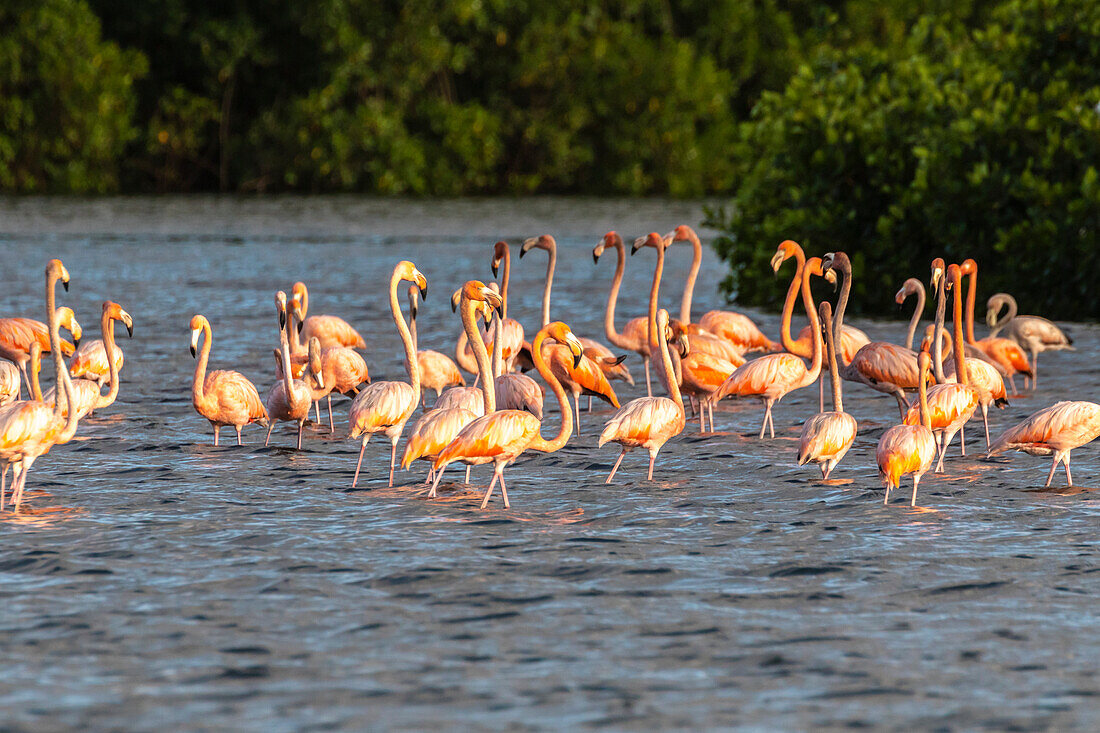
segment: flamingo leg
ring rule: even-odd
[[[1051,468],[1048,474],[1048,476],[1044,485],[1044,488],[1048,488],[1051,484],[1053,477],[1055,471],[1059,462],[1059,456],[1056,454],[1052,462]]]
[[[486,508],[496,483],[501,474],[501,468],[497,466],[490,484],[479,508],[483,510]]]
[[[650,367],[650,360],[648,356],[643,356],[643,360],[644,364],[646,379],[647,391],[647,396],[652,396],[652,389]]]
[[[1009,381],[1013,394],[1018,394],[1016,386],[1014,382],[1014,374],[1009,374]]]
[[[367,443],[369,439],[369,436],[365,436],[362,444],[357,463],[355,475],[353,480],[352,489],[356,488],[358,478],[363,457]]]
[[[899,409],[900,417],[903,423],[910,406],[904,394],[903,390],[898,389],[894,394],[894,395],[897,400]]]
[[[938,448],[938,460],[935,468],[934,473],[940,473],[944,471],[943,464],[943,459],[946,448],[946,443],[944,439],[944,434],[941,430],[937,438]]]
[[[624,447],[621,452],[605,482],[605,484],[610,484],[615,474],[619,468],[622,461],[628,450]]]
[[[763,440],[771,408],[771,404],[769,400],[765,400],[765,405],[766,409],[763,417],[761,429],[758,438]]]
[[[436,497],[436,490],[440,481],[445,470],[446,466],[445,465],[435,471],[435,476],[432,485],[432,487],[428,495],[429,498],[433,498]]]
[[[500,483],[502,495],[504,503],[504,508],[509,510],[510,506],[506,485],[504,479],[503,472],[502,470],[500,477]]]
[[[398,438],[394,437],[391,442],[391,456],[389,470],[389,481],[388,485],[391,489],[393,486],[393,480],[396,455],[396,449]]]
[[[692,411],[691,415],[694,417],[697,411],[696,406],[696,399],[694,395],[689,395],[689,404]]]
[[[18,511],[21,504],[25,487],[26,477],[35,458],[28,458],[23,461],[18,476],[13,478],[13,497],[12,502],[15,511]]]
[[[1070,458],[1068,451],[1063,460],[1067,478],[1067,483],[1068,487],[1073,487],[1072,480],[1070,469]]]
[[[581,435],[580,422],[579,393],[573,393],[574,401],[575,413],[576,429],[576,433],[578,437]]]
[[[824,413],[824,390],[825,374],[826,372],[823,368],[820,372],[818,381],[819,387],[819,413]]]
[[[316,416],[316,420],[317,424],[321,424],[321,417],[319,400],[315,400],[314,403],[315,412]]]
[[[465,471],[465,478],[464,483],[469,484],[470,482],[470,474],[472,465],[467,465]]]
[[[707,404],[708,413],[708,417],[712,432],[714,431],[713,412],[713,402],[708,401]]]
[[[914,507],[916,506],[915,502],[920,479],[921,478],[920,474],[914,474],[913,479],[914,477],[913,491],[911,499],[911,506]]]
[[[588,395],[587,412],[591,413],[592,409],[592,402],[593,398],[592,395]]]
[[[890,493],[892,486],[892,484],[887,480],[884,501],[884,505],[888,505]]]
[[[304,424],[304,420],[299,421],[297,437],[297,449],[301,451],[302,443],[302,436]]]
[[[264,445],[266,448],[269,444],[270,435],[271,435],[275,421],[272,419],[269,423],[268,428],[265,439]]]
[[[705,412],[702,408],[702,403],[700,402],[698,413],[700,428],[700,434],[704,433],[706,432],[705,419]]]
[[[330,427],[330,434],[334,433],[334,429],[333,416],[331,402],[331,392],[327,398],[328,412]]]
[[[653,475],[653,471],[656,455],[656,453],[650,453],[647,480],[652,482]]]
[[[962,457],[965,457],[966,455],[964,426],[960,426],[958,433],[960,438],[961,454]]]
[[[990,448],[990,440],[988,422],[988,405],[982,403],[981,408],[983,420],[987,450]]]
[[[220,426],[214,425],[214,445],[215,447],[219,446],[219,438]]]
[[[19,367],[22,372],[23,380],[20,385],[20,390],[17,399],[21,398],[23,385],[26,385],[28,390],[28,397],[31,397],[31,382],[27,370],[27,361],[19,363]],[[14,481],[14,474],[13,476],[13,483]],[[14,483],[13,485],[13,491],[14,489]]]
[[[3,511],[4,507],[4,501],[6,490],[6,479],[10,464],[5,464],[2,474],[0,477],[0,511]]]
[[[237,439],[237,446],[243,446],[241,435],[241,426],[235,426],[236,433]]]

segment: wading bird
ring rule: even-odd
[[[798,462],[800,466],[810,462],[818,463],[822,473],[822,479],[827,480],[833,468],[841,461],[853,444],[857,431],[857,424],[854,418],[843,410],[841,378],[838,372],[831,309],[829,302],[822,302],[819,309],[821,318],[832,383],[833,411],[818,413],[804,423],[799,443]]]
[[[30,354],[30,346],[33,341],[39,342],[43,354],[51,351],[47,324],[32,319],[21,317],[0,318],[0,358],[14,363],[18,366],[29,389],[30,382],[27,370]],[[72,308],[62,307],[59,311],[60,326],[70,332],[74,342],[78,345],[82,334],[80,325],[76,320]],[[65,356],[71,356],[75,350],[74,344],[61,339],[61,347]]]
[[[101,394],[101,381],[80,378],[72,380],[74,393],[73,403],[62,403],[62,414],[67,415],[69,404],[76,404],[78,419],[114,404],[119,392],[119,370],[121,366],[121,359],[108,363],[107,368],[108,394]],[[116,348],[113,325],[115,321],[120,321],[126,326],[129,338],[133,336],[133,322],[131,316],[116,303],[106,300],[102,305],[101,326],[102,342],[112,349]],[[32,381],[37,398],[53,405],[56,399],[56,387],[51,389],[42,397],[36,371],[32,366]]]
[[[264,445],[268,445],[273,427],[277,421],[297,422],[297,449],[301,450],[303,428],[313,402],[313,390],[307,381],[293,378],[289,343],[286,293],[278,291],[275,297],[279,324],[280,347],[275,354],[279,379],[270,389],[266,402],[268,428]],[[307,371],[318,384],[319,388],[324,389],[319,340],[315,337],[310,337]]]
[[[241,430],[245,425],[255,422],[267,426],[267,414],[257,390],[253,383],[237,371],[227,370],[206,371],[212,344],[212,329],[207,319],[201,315],[194,315],[190,322],[191,336],[191,354],[198,357],[192,385],[192,403],[196,411],[210,422],[213,429],[215,447],[219,445],[219,434],[222,426],[232,425],[236,432],[238,446],[242,445]],[[200,336],[204,338],[201,353],[197,350]]]
[[[366,344],[361,335],[343,319],[336,316],[326,315],[308,316],[309,296],[305,283],[299,281],[292,286],[292,298],[300,309],[303,318],[300,335],[302,340],[307,343],[311,337],[319,338],[322,349],[334,346],[343,346],[351,348],[366,349]]]
[[[1062,401],[1035,413],[1019,424],[1005,431],[991,446],[988,452],[989,457],[1011,450],[1021,451],[1035,456],[1054,456],[1044,487],[1050,487],[1058,463],[1064,463],[1068,486],[1072,486],[1070,467],[1070,454],[1071,450],[1086,444],[1100,436],[1100,404],[1083,401]]]
[[[884,432],[877,445],[876,458],[880,478],[885,486],[884,504],[888,503],[891,488],[900,488],[900,480],[907,475],[913,475],[913,492],[910,505],[914,507],[920,479],[930,468],[937,452],[936,440],[932,428],[926,383],[930,378],[931,360],[927,352],[921,352],[918,357],[920,376],[918,392],[919,400],[917,407],[920,418],[919,423],[914,425],[906,424],[894,426]]]
[[[436,391],[436,401],[444,390],[452,386],[465,386],[466,383],[457,366],[451,359],[438,351],[430,350],[419,350],[417,325],[419,289],[414,285],[408,288],[408,296],[410,311],[410,331],[421,375],[421,386],[422,394],[428,390]]]
[[[996,293],[987,301],[987,324],[991,327],[990,337],[995,337],[1003,329],[1007,336],[1032,355],[1032,370],[1031,388],[1035,389],[1037,385],[1037,362],[1039,353],[1049,350],[1073,350],[1073,340],[1051,321],[1037,316],[1017,315],[1018,309],[1015,299],[1007,293]],[[1007,306],[1007,312],[1004,318],[998,320],[998,314]]]

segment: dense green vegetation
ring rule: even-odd
[[[730,195],[730,205],[710,219],[729,234],[716,245],[732,266],[726,289],[744,303],[773,304],[781,289],[759,274],[778,240],[794,237],[815,252],[842,247],[854,255],[857,308],[884,309],[902,276],[925,270],[931,253],[980,259],[985,286],[1020,291],[1028,281],[1059,282],[1044,297],[1021,305],[1056,315],[1100,315],[1100,302],[1083,298],[1100,272],[1094,258],[1100,209],[1100,4],[1092,0],[885,0],[619,0],[587,5],[550,0],[314,0],[228,0],[224,2],[100,0],[12,0],[0,7],[0,190],[8,192],[279,191],[444,195],[547,192],[602,194]]]

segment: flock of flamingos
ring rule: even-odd
[[[211,325],[202,314],[191,318],[191,353],[198,358],[192,388],[193,407],[212,425],[216,447],[222,426],[233,426],[240,446],[242,428],[252,422],[267,426],[267,441],[277,421],[296,423],[298,449],[311,409],[327,398],[329,430],[334,432],[331,393],[350,395],[349,437],[362,441],[352,486],[357,484],[368,439],[379,433],[390,440],[389,483],[392,487],[399,437],[430,389],[436,398],[410,428],[401,464],[406,469],[417,459],[428,460],[432,498],[448,465],[465,463],[467,484],[471,466],[492,463],[495,471],[480,506],[485,509],[498,482],[505,508],[510,507],[503,470],[526,451],[553,452],[564,446],[581,423],[580,396],[599,397],[618,409],[600,433],[599,444],[618,443],[622,449],[606,481],[610,484],[627,453],[638,447],[648,451],[650,481],[658,453],[687,423],[685,395],[704,432],[718,400],[733,396],[758,398],[765,408],[759,436],[774,435],[773,405],[790,392],[819,382],[819,411],[803,424],[796,462],[818,464],[826,480],[857,437],[857,421],[842,409],[842,378],[896,397],[901,422],[883,432],[875,452],[879,475],[886,487],[884,502],[905,476],[912,476],[914,507],[920,478],[934,465],[942,473],[948,445],[963,429],[980,408],[988,456],[1011,450],[1053,457],[1047,487],[1061,461],[1071,485],[1070,451],[1100,436],[1100,404],[1067,400],[1042,409],[990,442],[987,408],[1007,405],[1006,378],[1014,391],[1017,372],[1035,387],[1041,351],[1071,348],[1071,340],[1048,319],[1018,315],[1011,295],[997,294],[988,300],[989,337],[976,341],[973,328],[977,266],[972,259],[956,265],[933,259],[930,278],[937,313],[917,352],[912,348],[927,296],[920,280],[910,277],[896,295],[897,303],[917,297],[905,345],[870,341],[862,331],[842,323],[851,287],[851,263],[842,251],[808,259],[797,242],[783,241],[770,262],[776,274],[788,259],[796,264],[783,307],[779,342],[771,341],[746,315],[711,310],[696,323],[691,321],[691,300],[703,250],[693,229],[683,225],[664,237],[654,233],[634,240],[630,254],[651,247],[657,254],[647,313],[616,330],[615,309],[626,261],[625,243],[615,231],[605,235],[592,252],[595,262],[610,249],[617,257],[605,315],[605,335],[613,348],[639,355],[644,363],[647,395],[621,405],[610,381],[634,382],[623,359],[598,341],[576,336],[564,322],[550,320],[550,299],[557,245],[549,234],[525,240],[519,256],[539,248],[549,253],[540,328],[528,343],[523,326],[508,316],[509,246],[503,241],[494,244],[491,265],[500,282],[466,281],[451,299],[464,327],[453,360],[439,352],[417,349],[416,320],[419,299],[427,297],[427,279],[411,261],[398,262],[389,280],[389,299],[393,322],[403,342],[408,381],[370,381],[366,363],[356,350],[367,346],[355,328],[336,316],[308,315],[308,292],[302,282],[275,297],[280,348],[275,350],[275,382],[264,401],[252,382],[235,370],[207,371],[212,345]],[[14,469],[10,503],[19,510],[29,470],[37,458],[73,438],[81,418],[114,402],[124,354],[114,339],[114,322],[121,321],[133,336],[133,319],[115,302],[102,303],[102,339],[80,343],[81,329],[71,308],[56,306],[56,283],[69,287],[68,270],[55,258],[46,267],[46,324],[27,318],[0,318],[0,461],[3,465],[2,511],[9,467]],[[657,306],[666,249],[683,240],[693,247],[694,257],[677,320]],[[524,372],[534,369],[556,398],[561,417],[554,437],[543,438],[544,388]],[[810,278],[821,277],[840,287],[838,302],[813,304]],[[38,379],[43,353],[52,355],[57,387],[43,395]],[[800,298],[809,324],[795,339],[791,334],[791,318]],[[408,281],[409,322],[402,312],[400,288]],[[824,410],[825,375],[830,377],[833,411]],[[952,307],[952,332],[944,330],[949,293]],[[653,374],[669,396],[653,395]],[[71,334],[73,343],[60,339],[62,327]],[[468,387],[461,370],[477,376]],[[31,399],[20,400],[23,381]],[[748,361],[750,352],[767,352]]]

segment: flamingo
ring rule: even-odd
[[[646,377],[647,395],[652,396],[652,390],[650,370],[650,355],[646,336],[647,319],[642,317],[631,319],[624,327],[622,332],[615,331],[615,311],[619,292],[625,269],[625,247],[621,236],[615,231],[607,232],[593,250],[593,261],[598,264],[599,258],[607,248],[615,248],[617,255],[616,268],[606,306],[604,324],[605,335],[612,345],[635,352],[643,359]]]
[[[479,416],[486,414],[486,406],[483,391],[480,387],[463,386],[465,387],[452,387],[443,392],[432,408],[435,409],[465,408]],[[474,298],[471,306],[474,311],[475,319],[479,317],[487,321],[491,320],[493,309],[485,301]],[[453,312],[457,312],[463,297],[463,287],[452,294],[451,303]],[[470,356],[475,362],[475,373],[479,372],[480,368],[476,363],[475,351],[471,347]],[[495,404],[499,402],[499,386],[494,394]],[[487,287],[491,290],[495,284],[491,284]],[[538,405],[541,414],[541,398]],[[481,344],[485,346],[484,339]],[[464,343],[469,343],[468,338]]]
[[[463,407],[428,410],[414,425],[407,441],[401,464],[403,469],[407,469],[414,460],[421,459],[433,461],[445,447],[451,443],[463,428],[481,415]],[[463,300],[460,305],[463,327],[475,337],[471,340],[481,375],[482,406],[492,413],[495,409],[494,381],[485,347],[477,328],[475,310],[486,305],[503,309],[502,298],[479,281],[468,281],[460,291]],[[501,327],[503,315],[496,319],[494,344],[502,342]],[[471,465],[467,465],[465,482],[469,483]],[[428,482],[432,483],[434,479],[434,469],[429,471]]]
[[[267,413],[254,384],[239,372],[227,370],[206,371],[212,344],[212,329],[207,319],[201,315],[194,315],[190,321],[191,337],[191,355],[198,358],[192,385],[192,403],[196,411],[210,422],[214,433],[214,445],[218,447],[220,428],[229,424],[235,428],[238,446],[242,445],[241,430],[244,426],[254,422],[266,427]],[[203,339],[202,351],[198,353],[198,343],[201,335]]]
[[[116,360],[107,364],[107,379],[109,383],[109,389],[106,395],[101,393],[101,382],[94,380],[81,378],[72,380],[74,399],[72,403],[66,402],[62,404],[62,414],[66,416],[70,404],[77,405],[77,417],[80,419],[96,410],[104,409],[116,401],[119,390],[119,370],[121,366],[121,360]],[[133,319],[119,304],[105,300],[102,304],[101,327],[102,343],[120,352],[115,343],[113,323],[119,320],[126,326],[129,338],[133,336]],[[53,405],[56,400],[56,387],[52,388],[42,397],[38,381],[37,370],[32,367],[32,386],[37,398]],[[32,362],[39,358],[32,353]],[[38,351],[33,343],[32,350]]]
[[[916,331],[926,304],[926,293],[922,283],[916,278],[911,277],[905,280],[902,286],[895,295],[895,301],[900,307],[910,295],[917,295],[917,304],[909,324],[905,344],[906,349],[912,350]]]
[[[841,377],[837,367],[835,340],[833,332],[831,305],[827,302],[822,302],[819,307],[832,382],[833,412],[819,412],[804,423],[799,443],[798,462],[800,466],[812,461],[819,464],[823,480],[828,480],[830,473],[851,448],[857,433],[857,423],[851,415],[843,410],[841,387]]]
[[[14,466],[12,489],[12,502],[17,511],[21,503],[28,472],[37,458],[46,453],[54,446],[67,443],[75,434],[78,422],[76,410],[70,410],[68,416],[62,416],[60,407],[37,400],[11,402],[0,409],[0,460],[4,465],[2,476],[6,478],[8,466]],[[55,303],[56,283],[60,280],[68,290],[69,274],[60,260],[54,259],[46,266],[46,304],[49,346],[54,358],[56,379],[69,403],[73,400],[72,383],[62,357],[62,345],[59,333],[61,314]],[[0,478],[0,510],[3,510],[3,499],[6,489],[5,482]],[[38,349],[44,348],[34,339]]]
[[[301,327],[301,338],[308,343],[310,337],[317,337],[320,342],[322,349],[334,346],[342,346],[360,349],[366,349],[366,343],[360,334],[342,318],[330,315],[308,316],[308,310],[309,300],[308,291],[304,283],[299,281],[292,286],[292,297],[300,309],[303,319]]]
[[[813,339],[812,361],[809,369],[801,358],[792,353],[767,354],[745,364],[732,373],[713,394],[708,401],[711,405],[729,395],[758,397],[766,407],[759,438],[763,438],[765,429],[770,425],[770,435],[774,438],[774,423],[772,419],[772,405],[791,391],[810,385],[818,378],[823,360],[820,327],[810,291],[809,279],[811,275],[822,275],[821,260],[815,257],[806,262],[798,244],[788,239],[779,245],[771,261],[772,268],[776,273],[786,259],[795,257],[798,277],[793,281],[783,312],[781,334],[785,347],[789,339],[789,329],[793,306],[793,294],[798,286],[797,280],[801,278],[801,290],[804,307],[811,324]]]
[[[952,264],[945,269],[948,282],[944,281],[945,273],[943,260],[937,257],[932,264],[933,285],[937,287],[938,298],[936,331],[942,330],[945,301],[945,288],[947,284],[956,285],[953,295],[956,305],[955,313],[954,352],[960,363],[958,371],[959,383],[948,383],[942,369],[942,358],[940,353],[935,353],[933,362],[938,383],[927,391],[928,412],[931,428],[937,436],[940,448],[935,473],[943,472],[943,458],[952,439],[973,416],[979,402],[979,394],[969,383],[968,363],[963,346],[963,338],[961,324],[961,274],[958,265]],[[910,408],[904,420],[904,424],[912,426],[920,424],[923,419],[917,409]],[[933,346],[936,352],[940,351],[938,336],[934,341]]]
[[[619,404],[618,398],[598,363],[583,355],[574,365],[568,354],[547,344],[547,348],[551,351],[548,360],[552,370],[567,390],[573,394],[576,411],[576,425],[579,436],[579,395],[583,394],[595,396],[618,408]],[[519,254],[521,258],[534,247],[548,251],[548,265],[542,301],[542,325],[546,326],[549,322],[550,297],[557,256],[556,241],[550,234],[526,239]]]
[[[1037,363],[1039,353],[1049,350],[1073,350],[1073,340],[1051,321],[1037,316],[1017,315],[1018,307],[1014,298],[1006,293],[998,293],[990,297],[987,303],[987,324],[991,327],[990,337],[996,337],[1001,330],[1005,330],[1006,336],[1030,352],[1032,359],[1031,389],[1037,388]],[[1007,307],[1006,316],[998,321],[998,315],[1003,307]]]
[[[1064,463],[1068,485],[1073,486],[1070,470],[1070,454],[1072,450],[1088,443],[1100,436],[1100,404],[1083,401],[1062,401],[1038,411],[1019,424],[1005,431],[990,447],[987,455],[991,457],[1010,450],[1020,451],[1037,456],[1054,456],[1044,487],[1049,487],[1059,462]]]
[[[664,367],[659,373],[671,398],[652,396],[636,398],[625,405],[607,422],[598,442],[598,448],[609,442],[618,443],[623,447],[605,483],[610,484],[626,454],[633,448],[645,448],[650,454],[647,480],[652,480],[655,460],[660,450],[667,441],[683,431],[686,421],[683,400],[676,380],[668,377],[674,374],[673,366],[669,352],[667,337],[661,337],[658,343],[651,343],[651,350],[659,349]],[[667,336],[669,320],[667,311],[662,309],[654,314],[651,306],[654,333]]]
[[[962,262],[962,272],[964,276],[969,275],[969,280],[966,305],[966,343],[979,349],[997,365],[1008,379],[1013,392],[1017,391],[1013,376],[1018,372],[1029,378],[1033,375],[1031,366],[1021,347],[1012,340],[1001,337],[989,337],[979,340],[974,339],[974,317],[977,283],[977,262],[969,258]]]
[[[885,431],[879,440],[876,451],[876,461],[879,471],[879,476],[886,488],[884,504],[888,503],[891,488],[900,488],[900,480],[907,475],[913,475],[913,492],[910,505],[914,507],[920,478],[930,469],[937,452],[936,439],[933,434],[928,394],[926,383],[930,378],[930,356],[923,350],[918,356],[920,375],[918,390],[919,399],[918,406],[920,422],[914,425],[908,424],[896,425]]]
[[[702,329],[730,343],[739,355],[754,351],[776,351],[782,349],[781,345],[769,339],[752,320],[743,314],[730,311],[712,310],[704,314],[697,325]],[[680,225],[667,236],[674,242],[688,241],[693,247],[693,259],[681,302],[680,321],[685,324],[690,324],[691,307],[695,282],[701,265],[702,257],[702,246],[699,237],[690,226]]]
[[[302,435],[304,424],[308,418],[313,401],[313,390],[308,382],[293,378],[288,335],[287,302],[285,291],[278,291],[275,298],[279,322],[280,349],[275,351],[277,371],[281,376],[269,392],[266,403],[266,411],[268,419],[268,428],[264,445],[268,445],[273,427],[277,421],[297,422],[297,449],[301,451]],[[309,339],[309,351],[308,368],[321,390],[325,386],[321,368],[320,345],[318,338],[314,336]]]
[[[440,352],[431,350],[417,350],[416,354],[421,377],[421,384],[422,392],[429,389],[435,391],[437,400],[445,389],[452,386],[465,386],[466,383],[454,361]],[[414,349],[418,346],[417,326],[418,304],[418,288],[414,285],[409,287],[408,294],[410,309],[410,331]]]
[[[0,406],[2,406],[19,399],[21,388],[21,382],[18,367],[11,362],[4,360],[0,360]]]
[[[525,346],[523,326],[517,321],[507,316],[508,295],[510,276],[510,250],[507,243],[502,240],[495,243],[491,267],[494,277],[501,276],[499,292],[504,301],[505,318],[503,325],[505,342],[502,346],[505,363],[504,372],[509,373],[513,371],[521,351]],[[476,375],[479,369],[466,333],[464,329],[460,334],[456,349],[456,355],[459,365],[463,370]],[[489,349],[489,336],[487,331],[480,334]],[[457,301],[452,301],[453,308]],[[495,283],[491,286],[496,287]]]
[[[320,350],[321,368],[325,388],[313,388],[317,422],[321,423],[319,399],[324,396],[327,400],[330,434],[335,432],[332,409],[332,393],[353,397],[358,394],[360,385],[371,381],[366,361],[359,353],[350,347],[338,346],[322,347],[318,337],[310,337],[310,345],[315,339]],[[304,319],[300,304],[292,299],[287,305],[287,330],[290,336],[292,376],[297,379],[303,378],[310,358],[308,348],[300,343],[300,332]],[[277,362],[277,378],[282,379],[281,362],[281,358]]]
[[[72,377],[85,379],[96,382],[101,388],[110,378],[110,365],[107,359],[103,339],[94,339],[89,341],[84,341],[76,349],[70,361],[70,373]],[[113,351],[113,359],[116,369],[120,372],[124,364],[124,354],[122,349],[115,344]]]
[[[558,433],[548,441],[541,437],[541,421],[529,413],[517,410],[499,410],[476,419],[461,430],[454,440],[441,451],[433,464],[436,475],[429,496],[434,497],[444,469],[450,462],[461,461],[473,466],[494,462],[494,475],[479,508],[484,509],[489,501],[494,487],[499,479],[505,509],[510,507],[503,474],[504,468],[525,451],[530,450],[546,453],[557,451],[567,443],[572,431],[572,415],[564,389],[546,362],[542,348],[546,340],[551,338],[570,349],[577,366],[583,356],[583,347],[564,322],[552,322],[540,329],[532,343],[532,358],[539,374],[549,385],[558,401],[562,421]]]
[[[48,326],[38,321],[23,317],[0,318],[0,359],[5,359],[16,364],[22,373],[23,381],[29,386],[30,382],[27,370],[29,359],[31,341],[37,341],[40,345],[43,353],[49,353],[51,349],[48,334]],[[68,330],[77,346],[82,334],[82,330],[71,308],[63,306],[59,311],[61,328]],[[74,344],[61,339],[61,347],[65,356],[71,356],[75,350]],[[67,282],[65,288],[67,292]]]
[[[427,280],[413,263],[406,260],[398,263],[392,272],[389,290],[391,314],[405,348],[406,368],[411,382],[391,381],[373,382],[355,397],[349,412],[350,438],[361,438],[362,442],[352,487],[356,487],[365,448],[373,433],[382,433],[391,440],[391,451],[388,487],[393,487],[393,475],[396,458],[396,447],[406,422],[420,402],[420,375],[415,351],[407,325],[401,313],[397,290],[400,282],[409,280],[419,287],[422,298],[426,298]]]
[[[861,347],[846,365],[841,356],[840,376],[847,380],[863,384],[883,393],[892,394],[897,401],[902,421],[910,406],[905,391],[914,391],[918,388],[919,374],[917,354],[910,349],[887,342],[871,342]],[[849,259],[844,252],[827,253],[823,259],[823,268],[827,272],[839,270],[843,279],[836,314],[836,331],[842,331],[843,319],[851,288],[851,268]],[[911,321],[908,337],[910,343],[924,304],[924,289],[916,279],[909,279],[894,298],[901,304],[909,292],[918,292],[918,307]],[[913,290],[913,283],[920,289]],[[833,333],[834,342],[838,336]]]

